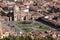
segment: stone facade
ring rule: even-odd
[[[18,21],[17,18],[18,20],[19,16],[20,11],[18,6],[16,5],[15,4],[14,11],[14,21]]]

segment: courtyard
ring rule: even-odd
[[[20,22],[16,24],[17,26],[26,32],[30,32],[39,31],[44,31],[51,30],[51,28],[38,22],[28,21],[22,21],[24,22]]]

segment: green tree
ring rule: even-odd
[[[10,35],[7,37],[5,37],[1,40],[14,40],[14,37]]]
[[[15,40],[19,40],[19,36],[17,36],[16,35]]]
[[[28,36],[24,39],[27,40],[31,40],[33,39],[29,36]]]
[[[40,39],[42,40],[56,40],[51,36],[47,36],[42,38]]]
[[[40,40],[40,38],[34,38],[34,40]]]
[[[22,35],[21,37],[20,35],[19,40],[25,40],[25,39]]]

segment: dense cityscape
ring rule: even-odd
[[[60,0],[0,0],[0,40],[60,40]]]

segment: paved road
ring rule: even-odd
[[[3,25],[2,26],[7,29],[10,29],[18,33],[20,32],[24,32],[21,28],[17,27],[14,22],[2,22]]]

